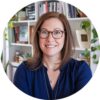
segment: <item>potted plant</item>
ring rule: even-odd
[[[90,30],[91,26],[90,28],[91,24],[89,20],[85,20],[83,21],[82,21],[80,25],[80,29],[76,30],[76,34],[77,38],[80,48],[90,48]]]
[[[86,30],[84,31],[89,32],[91,27],[91,24],[89,20],[86,20],[82,21],[80,25],[81,29]]]
[[[93,27],[91,33],[90,37],[91,36],[90,42],[91,48],[91,55],[90,54],[88,49],[86,49],[82,52],[82,56],[83,54],[88,60],[89,57],[87,56],[90,56],[92,57],[92,63],[97,64],[98,64],[100,52],[100,45],[98,39],[99,41],[98,36],[96,29]],[[90,21],[86,20],[88,21],[82,21],[80,25],[80,27],[86,31],[88,34],[91,29],[91,25]]]
[[[79,58],[80,56],[81,60],[85,60],[89,65],[90,63],[90,51],[86,48],[85,50],[81,52]]]

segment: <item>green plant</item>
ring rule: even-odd
[[[92,31],[93,35],[93,39],[99,38],[98,37],[98,36],[97,32],[95,28],[93,28]]]
[[[91,52],[93,53],[92,58],[93,58],[93,62],[94,64],[98,64],[98,59],[97,58],[98,54],[97,56],[96,51],[99,50],[100,52],[100,44],[97,44],[98,40],[98,35],[96,30],[93,26],[92,30],[91,35],[93,35],[91,41],[90,40],[91,44]],[[82,21],[80,25],[80,27],[86,31],[87,33],[90,32],[91,28],[91,24],[89,20],[84,20],[86,21]],[[89,51],[90,50],[86,49],[80,54],[84,55],[84,57],[88,58],[90,55]]]
[[[89,57],[90,59],[90,51],[86,48],[85,50],[81,52],[81,55],[88,59]]]
[[[91,50],[92,54],[93,52],[92,59],[93,57],[93,62],[94,64],[98,64],[99,60],[97,57],[99,56],[96,54],[96,51],[100,51],[100,44],[97,44],[97,43],[99,39],[98,40],[98,35],[96,29],[94,27],[92,30],[93,38],[91,40],[91,45],[92,43]]]
[[[86,32],[90,31],[91,25],[91,24],[89,20],[86,20],[81,22],[80,27],[86,31]]]
[[[85,60],[90,66],[90,51],[86,48],[83,52],[82,50],[80,56],[81,60]]]
[[[85,20],[81,22],[80,25],[81,29],[85,30],[87,34],[89,33],[91,28],[91,24],[89,20]],[[82,59],[83,58],[87,60],[90,60],[90,51],[86,48],[85,50],[81,52]]]
[[[7,68],[9,64],[9,60],[5,65],[6,66],[2,66],[4,67],[4,70],[7,74]],[[1,57],[1,61],[3,64],[3,53],[2,51]]]
[[[4,50],[2,50],[1,57],[1,61],[3,65],[4,69],[4,70],[7,74],[7,68],[9,64],[9,60],[7,61],[4,62],[6,62],[5,65],[3,60],[4,60],[4,53],[3,55],[4,51],[3,53]],[[8,31],[7,27],[6,27],[3,34],[4,40],[5,41],[9,41],[8,32]]]

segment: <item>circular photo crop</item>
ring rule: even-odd
[[[98,61],[99,63],[100,50],[100,46],[99,41],[98,34],[94,26],[91,21],[86,14],[76,7],[68,3],[63,2],[58,0],[48,0],[44,1],[41,1],[30,4],[24,7],[17,12],[9,21],[7,25],[7,27],[5,27],[4,34],[3,50],[2,51],[1,60],[3,64],[4,70],[8,77],[15,86],[24,93],[36,98],[41,99],[51,100],[56,99],[61,99],[70,96],[74,94],[83,88],[89,81],[92,77],[97,67]]]

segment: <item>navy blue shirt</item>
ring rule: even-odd
[[[71,59],[71,60],[62,66],[60,70],[60,74],[56,84],[53,90],[52,90],[47,73],[47,68],[42,64],[41,64],[39,69],[35,70],[32,70],[28,68],[28,66],[27,62],[23,62],[18,68],[16,71],[14,78],[14,84],[21,90],[25,93],[29,95],[37,98],[50,100],[63,98],[69,96],[73,94],[79,90],[83,87],[85,86],[92,76],[90,68],[86,62],[84,61],[78,61],[74,59]]]

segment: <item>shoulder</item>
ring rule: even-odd
[[[74,69],[74,67],[77,68],[84,66],[89,67],[90,67],[89,64],[86,64],[88,63],[83,60],[80,61],[72,58],[65,64],[67,64],[73,67]]]
[[[19,77],[20,74],[23,75],[25,74],[29,76],[30,74],[31,76],[36,72],[40,69],[40,68],[36,70],[32,69],[27,61],[23,61],[18,67],[15,73],[16,76],[16,73]]]
[[[31,91],[30,88],[31,90],[31,85],[34,79],[34,72],[28,68],[27,62],[25,61],[21,63],[18,67],[15,73],[13,81],[14,85],[24,92],[30,95],[31,95]]]
[[[18,67],[16,70],[15,74],[14,75],[13,81],[16,86],[18,85],[19,88],[20,84],[22,86],[21,84],[23,84],[23,82],[27,82],[26,81],[30,84],[34,78],[35,74],[35,71],[29,68],[28,65],[27,61],[23,61]],[[25,84],[25,83],[24,83],[24,84]]]
[[[18,66],[17,71],[20,72],[31,72],[31,69],[28,68],[28,64],[27,61],[24,61]]]
[[[77,76],[78,75],[86,75],[84,74],[89,75],[90,75],[91,78],[92,75],[91,70],[89,65],[87,64],[88,63],[82,60],[83,61],[79,61],[75,59],[71,58],[65,65],[67,70],[68,69],[70,72],[71,73],[72,73]]]
[[[92,76],[91,68],[90,67],[87,63],[88,62],[82,61],[84,60],[80,61],[73,59],[71,59],[69,62],[69,64],[70,70],[75,77],[81,80],[82,79],[84,79],[86,81],[87,80],[88,81]]]
[[[27,61],[23,61],[18,67],[16,70],[14,77],[14,79],[19,79],[20,77],[24,77],[22,78],[27,77],[32,77],[34,73],[34,71],[32,71],[32,70],[28,68],[28,64]]]
[[[71,83],[75,83],[75,91],[78,91],[79,90],[86,85],[88,81],[92,78],[92,73],[89,65],[84,61],[79,61],[74,59],[70,59],[66,64],[66,68],[65,73],[67,70],[67,74],[66,72],[67,76],[69,76],[69,79],[73,82]]]
[[[86,63],[84,64],[88,64],[83,60],[77,60],[73,58],[71,58],[68,62],[68,64],[74,64],[72,65],[76,64],[74,65],[79,64],[81,64],[79,65]]]

